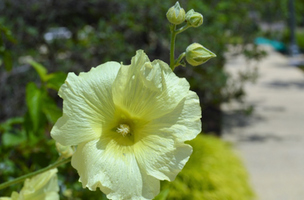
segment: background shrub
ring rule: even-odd
[[[115,0],[111,1],[99,0],[76,1],[72,0],[61,1],[57,0],[46,1],[32,0],[2,0],[0,4],[0,22],[11,31],[17,42],[15,44],[4,38],[5,48],[11,55],[13,68],[12,72],[5,72],[4,68],[0,68],[0,73],[5,74],[1,78],[0,96],[1,106],[0,121],[13,117],[22,115],[26,112],[24,99],[25,93],[23,86],[30,81],[39,82],[38,77],[30,67],[23,62],[25,58],[30,57],[45,66],[50,73],[61,71],[65,73],[71,71],[76,72],[87,71],[92,67],[111,60],[121,61],[127,65],[137,49],[143,49],[149,56],[151,60],[158,58],[169,63],[169,26],[165,15],[169,7],[174,4],[175,0],[166,1],[160,0],[151,1],[147,0],[138,1],[134,0]],[[176,55],[184,52],[187,46],[194,42],[198,42],[218,55],[202,66],[194,67],[179,68],[175,71],[179,76],[188,78],[191,88],[197,92],[200,98],[203,114],[203,129],[206,133],[211,132],[220,133],[221,115],[220,105],[232,99],[242,100],[244,93],[241,84],[229,84],[229,76],[223,69],[226,59],[224,54],[227,49],[227,44],[239,46],[237,53],[242,53],[246,44],[251,44],[258,31],[258,27],[255,21],[250,16],[248,11],[263,7],[254,0],[235,0],[231,1],[207,0],[203,1],[197,0],[181,0],[180,4],[186,11],[193,8],[204,15],[204,24],[200,27],[178,35]],[[55,37],[50,41],[46,35],[61,27],[64,27],[69,33],[65,36]],[[252,48],[245,53],[248,58],[259,59],[264,54],[256,48]],[[50,95],[59,103],[61,101],[54,92]]]
[[[184,199],[191,200],[197,199],[204,200],[251,200],[255,197],[248,180],[248,174],[243,164],[236,153],[232,150],[231,145],[212,136],[200,135],[197,138],[189,142],[193,148],[193,153],[185,167],[172,183],[167,182],[163,182],[162,187],[163,190],[168,189],[167,199],[184,200]]]

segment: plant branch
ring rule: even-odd
[[[8,181],[4,183],[0,184],[0,189],[2,189],[14,184],[24,181],[24,180],[32,177],[47,171],[51,169],[55,168],[61,165],[71,161],[71,157],[65,159],[63,159],[56,162],[44,168],[39,170],[22,176],[10,181]]]
[[[173,72],[174,68],[174,62],[175,58],[174,60],[175,45],[176,31],[175,32],[176,26],[177,25],[171,25],[170,27],[171,37],[170,52],[170,67],[172,70]]]

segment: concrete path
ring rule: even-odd
[[[248,116],[237,111],[238,107],[231,104],[224,104],[223,108],[225,112],[224,123],[224,133],[223,138],[234,143],[237,150],[243,159],[251,177],[251,182],[260,200],[304,200],[304,73],[297,68],[289,65],[290,59],[268,48],[268,57],[261,61],[258,65],[259,78],[255,84],[247,84],[245,88],[247,95],[246,102],[254,106],[254,111],[252,115]],[[229,59],[226,69],[234,75],[240,70],[244,70],[246,65],[245,58],[238,57],[233,59]]]

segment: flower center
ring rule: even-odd
[[[129,125],[125,124],[120,124],[118,128],[117,126],[116,132],[121,134],[123,137],[124,137],[131,133]]]

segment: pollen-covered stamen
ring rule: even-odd
[[[118,128],[117,126],[116,132],[119,133],[124,137],[128,135],[129,133],[130,135],[130,129],[129,125],[125,124],[120,124]]]

